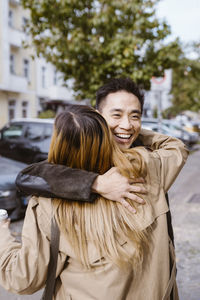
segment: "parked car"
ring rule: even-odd
[[[10,220],[12,221],[17,220],[23,218],[28,200],[28,197],[26,197],[20,194],[17,190],[15,185],[15,181],[16,177],[20,170],[26,167],[27,165],[23,163],[19,162],[0,156],[0,207],[1,209],[5,209],[8,211]]]
[[[0,155],[19,161],[29,164],[31,163],[38,162],[47,158],[53,127],[54,119],[17,119],[13,120],[0,130]]]
[[[164,125],[165,125],[171,130],[175,133],[177,130],[177,135],[176,137],[181,139],[186,145],[191,146],[197,143],[199,139],[199,134],[196,132],[190,132],[188,131],[179,123],[174,120],[164,120]]]
[[[190,133],[196,133],[200,135],[200,121],[187,121],[182,124],[182,125],[185,130]]]
[[[160,132],[169,136],[175,137],[178,138],[184,142],[189,147],[198,142],[199,138],[199,135],[195,132],[188,132],[176,122],[173,120],[171,120],[163,119],[161,124],[159,127],[158,119],[150,118],[142,118],[142,128],[149,129],[158,132]]]

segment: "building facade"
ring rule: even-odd
[[[1,69],[0,76],[0,128],[6,124],[10,119],[21,117],[37,117],[39,112],[49,107],[61,107],[67,102],[73,100],[73,96],[72,89],[63,88],[63,81],[61,75],[57,73],[54,67],[50,64],[46,63],[44,59],[35,58],[33,61],[34,53],[35,55],[33,48],[24,48],[23,42],[30,38],[26,34],[24,29],[29,17],[29,12],[23,9],[19,0],[0,0],[0,65]]]

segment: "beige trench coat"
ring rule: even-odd
[[[187,151],[182,143],[178,140],[164,136],[165,135],[156,134],[149,144],[153,144],[154,152],[139,147],[138,150],[143,156],[146,162],[148,170],[146,181],[148,192],[147,196],[151,203],[139,207],[139,211],[135,216],[141,223],[141,230],[151,225],[152,229],[149,239],[149,249],[146,255],[141,274],[135,274],[134,269],[130,266],[124,269],[120,269],[105,258],[101,259],[95,250],[94,246],[90,245],[90,260],[93,266],[92,270],[85,270],[76,258],[73,249],[61,232],[60,240],[55,297],[54,299],[63,300],[71,299],[76,300],[88,300],[92,299],[103,300],[120,300],[124,299],[129,300],[170,300],[169,296],[172,289],[174,293],[174,299],[178,299],[178,295],[176,289],[175,274],[176,270],[174,252],[173,247],[169,239],[168,234],[166,215],[168,208],[165,197],[165,193],[169,188],[177,176],[183,165],[187,157]],[[6,289],[14,293],[25,294],[31,294],[44,287],[47,274],[47,269],[49,260],[50,223],[52,212],[51,198],[32,197],[28,206],[24,223],[22,235],[22,244],[15,241],[8,229],[0,229],[0,284]],[[134,253],[134,246],[128,241],[120,241],[122,247],[126,247],[129,251]],[[66,260],[69,255],[67,267]],[[147,135],[144,139],[148,140]]]

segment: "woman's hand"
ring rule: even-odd
[[[10,223],[10,219],[7,219],[0,221],[0,228],[9,228]]]

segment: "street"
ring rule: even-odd
[[[180,300],[200,300],[200,148],[198,144],[196,152],[195,150],[189,157],[188,160],[181,173],[172,187],[169,192],[169,197],[172,214],[176,248],[177,262],[177,270],[178,268],[177,278],[180,297]],[[41,298],[41,291],[31,296],[25,296],[13,295],[0,288],[0,299],[5,300],[37,300]],[[19,221],[11,224],[12,232],[18,237],[20,236],[21,228],[24,221]],[[139,299],[143,300],[147,299]]]
[[[180,298],[180,300],[200,300],[200,148],[199,150],[190,155],[181,173],[170,190],[169,195],[171,206],[175,236],[177,263],[177,267],[178,271],[177,276]]]

